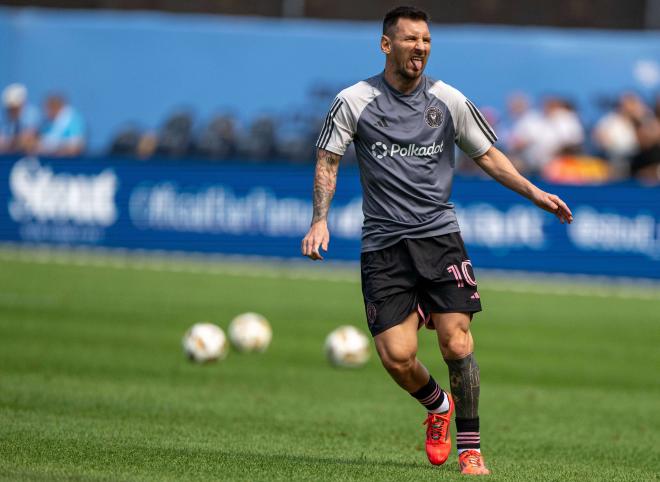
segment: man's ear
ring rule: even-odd
[[[389,54],[391,51],[391,40],[386,35],[382,35],[381,40],[381,51],[386,54]]]

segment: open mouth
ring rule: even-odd
[[[423,65],[423,57],[419,56],[412,56],[410,60],[413,70],[417,71],[422,69]]]

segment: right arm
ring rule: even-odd
[[[301,251],[304,256],[308,256],[313,260],[322,260],[323,258],[320,253],[320,248],[327,252],[329,240],[329,233],[327,225],[327,220],[330,204],[335,192],[338,169],[341,156],[332,152],[319,148],[317,152],[317,160],[315,172],[313,198],[313,213],[311,227],[302,242]]]

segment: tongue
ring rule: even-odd
[[[419,70],[422,68],[422,64],[421,60],[415,59],[413,59],[412,62],[413,66],[415,70]]]

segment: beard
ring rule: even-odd
[[[416,80],[423,74],[426,64],[426,58],[422,57],[421,65],[417,68],[416,64],[412,60],[413,54],[406,52],[405,53],[401,52],[400,54],[402,58],[396,63],[397,67],[396,72],[400,78],[410,81]]]
[[[424,67],[417,71],[413,71],[408,69],[404,65],[398,69],[397,70],[398,75],[407,80],[414,80],[420,77],[424,71]]]

